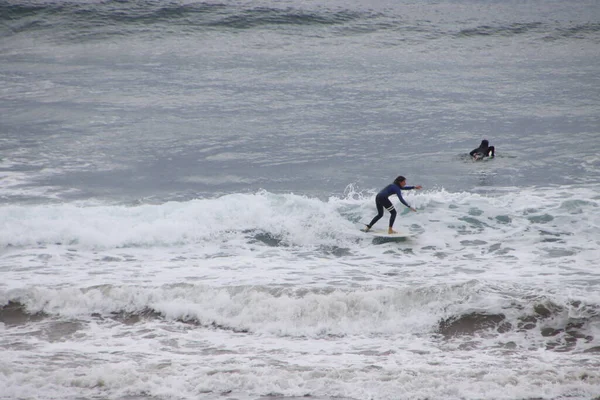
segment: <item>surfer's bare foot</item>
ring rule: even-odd
[[[368,232],[370,229],[370,228],[367,224],[363,230],[364,232]]]
[[[388,229],[388,234],[394,234],[398,232],[395,231],[391,228]]]

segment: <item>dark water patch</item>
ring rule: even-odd
[[[122,259],[118,257],[110,256],[105,256],[100,259],[101,262],[118,262],[122,261]]]
[[[69,340],[77,332],[85,327],[85,324],[80,321],[52,321],[46,326],[42,329],[41,336],[50,342],[63,342]]]
[[[482,240],[464,240],[459,243],[464,246],[481,246],[487,244],[487,242]]]
[[[600,355],[600,346],[596,346],[589,348],[585,350],[584,349],[584,353],[599,353]]]
[[[230,30],[241,30],[293,26],[340,26],[355,21],[362,21],[358,26],[365,25],[370,26],[369,19],[382,17],[371,12],[355,11],[345,9],[333,10],[325,8],[316,10],[306,10],[290,7],[281,8],[221,3],[199,3],[183,4],[145,1],[147,2],[99,2],[95,3],[67,2],[48,2],[35,5],[14,3],[0,2],[0,26],[4,26],[4,36],[25,32],[46,30],[70,40],[78,40],[82,39],[97,40],[116,35],[125,36],[143,32],[155,35],[169,34],[176,32],[183,34],[200,31],[225,29]],[[381,26],[375,25],[375,29],[384,29],[385,25]]]
[[[337,257],[344,257],[352,255],[351,249],[342,247],[334,246],[322,246],[320,249],[323,253],[327,255],[331,255]]]
[[[560,306],[550,302],[535,304],[534,309],[535,314],[530,317],[530,323],[534,321],[540,326],[540,333],[545,337],[557,337],[556,339],[547,343],[548,348],[553,349],[566,351],[572,349],[576,344],[577,339],[583,339],[587,342],[594,340],[591,335],[586,334],[591,324],[596,324],[600,319],[600,307],[596,306],[585,305],[578,301],[574,301],[565,306]],[[582,317],[572,317],[568,316],[571,309],[575,309]]]
[[[229,13],[211,24],[213,26],[219,26],[238,29],[249,29],[264,26],[297,25],[331,25],[342,24],[362,17],[360,13],[348,11],[338,11],[312,12],[289,8],[284,9],[280,9],[264,7],[257,7]]]
[[[563,236],[572,236],[572,233],[568,232],[552,232],[545,230],[539,230],[539,234],[545,238],[541,241],[543,242],[547,242],[551,243],[556,242],[560,242],[564,243]]]
[[[468,214],[474,216],[481,216],[483,213],[484,212],[480,209],[474,207],[469,209]]]
[[[568,322],[564,328],[557,328],[548,327],[541,329],[541,335],[550,339],[546,343],[546,349],[561,352],[566,352],[571,351],[576,348],[578,342],[582,341],[586,343],[590,343],[594,340],[593,336],[585,334],[582,330],[586,328],[586,322]]]
[[[549,302],[544,304],[538,304],[534,305],[533,309],[536,316],[543,318],[548,318],[562,311],[564,307],[561,307],[553,303]]]
[[[167,4],[159,2],[97,2],[93,3],[75,2],[41,2],[37,4],[22,2],[0,2],[0,21],[5,20],[9,22],[25,18],[75,18],[86,21],[111,20],[121,22],[153,22],[180,18],[192,14],[201,14],[209,12],[217,12],[226,7],[222,5],[198,3],[200,4],[181,5],[176,3]]]
[[[483,227],[484,224],[478,219],[477,218],[467,217],[460,217],[459,220],[467,223],[473,226],[478,227]]]
[[[543,249],[546,253],[548,258],[555,258],[568,257],[573,255],[576,254],[576,251],[568,250],[557,248],[545,248],[547,249]]]
[[[371,350],[363,350],[359,351],[353,352],[351,353],[353,354],[368,356],[387,356],[391,355],[396,354],[396,351],[392,350],[381,351]],[[378,369],[381,367],[377,367]]]
[[[545,238],[540,242],[547,243],[565,243],[565,241],[561,239],[557,238]]]
[[[456,230],[460,234],[464,235],[468,235],[474,233],[479,233],[483,231],[486,225],[482,222],[476,218],[472,217],[462,217],[458,220],[466,223],[466,225],[449,225],[448,227]]]
[[[500,216],[496,216],[495,218],[498,223],[505,224],[509,224],[512,222],[512,218],[506,215],[498,215]]]
[[[158,319],[163,319],[162,314],[152,309],[148,308],[144,308],[144,309],[140,311],[135,313],[122,311],[116,312],[111,313],[110,318],[114,320],[122,323],[126,325],[132,325],[149,320]],[[93,315],[102,318],[98,314]]]
[[[467,274],[481,274],[485,272],[484,270],[471,269],[459,267],[456,267],[454,270],[457,272],[461,272]]]
[[[164,320],[165,318],[163,313],[147,307],[142,310],[135,312],[121,311],[113,312],[107,317],[97,313],[92,314],[92,317],[102,320],[108,318],[112,320],[117,321],[126,325],[133,325],[152,320]],[[188,315],[173,319],[174,321],[193,326],[209,329],[231,331],[237,333],[248,333],[249,331],[243,328],[238,328],[218,323],[215,321],[204,321],[198,320],[195,316]]]
[[[580,214],[584,213],[586,208],[594,208],[598,207],[596,203],[588,201],[582,200],[567,200],[561,204],[560,208],[567,210],[571,214]]]
[[[15,326],[22,325],[26,324],[30,322],[36,322],[48,317],[48,315],[42,312],[35,313],[31,314],[32,313],[27,312],[26,308],[23,304],[14,301],[10,301],[0,309],[0,321],[8,326]]]
[[[516,343],[511,341],[511,342],[502,343],[500,346],[505,349],[511,350],[515,350],[517,349],[517,345]]]
[[[271,233],[262,231],[258,232],[254,231],[247,231],[243,233],[248,233],[250,234],[248,238],[250,243],[261,243],[270,247],[274,247],[285,246],[283,239],[280,235],[275,235]]]
[[[61,342],[69,340],[75,333],[84,328],[85,324],[82,321],[72,320],[67,321],[63,320],[49,320],[51,316],[43,312],[29,313],[24,305],[18,302],[11,301],[0,309],[0,322],[4,323],[7,327],[14,327],[29,324],[27,323],[48,321],[42,325],[39,329],[29,335],[39,337],[50,342]]]
[[[594,342],[593,327],[597,325],[600,320],[600,306],[585,305],[577,300],[563,306],[547,301],[535,303],[531,310],[513,321],[509,321],[504,314],[490,314],[482,312],[477,312],[449,317],[439,322],[437,332],[447,338],[475,336],[482,334],[491,334],[500,336],[504,333],[511,331],[522,332],[537,331],[539,335],[546,339],[545,344],[546,349],[558,352],[567,352],[583,347]],[[510,305],[518,310],[525,311],[525,307],[517,304]],[[587,351],[596,352],[595,346],[587,349]],[[578,317],[570,317],[574,313]]]
[[[1,30],[0,37],[4,36],[8,36],[22,32],[33,30],[37,30],[48,26],[48,23],[44,21],[44,17],[47,16],[48,7],[42,4],[33,4],[22,2],[18,2],[0,1],[0,24]],[[50,8],[63,8],[54,6]]]
[[[375,237],[372,242],[372,243],[377,245],[389,243],[400,242],[405,242],[409,240],[411,238],[407,237]]]
[[[52,257],[52,255],[48,254],[40,254],[35,257],[41,261],[47,261],[51,259]]]
[[[507,25],[481,25],[475,28],[461,29],[454,37],[461,38],[465,38],[485,36],[499,36],[508,37],[520,35],[539,30],[544,26],[541,22],[532,22],[528,23],[515,23]]]
[[[236,333],[249,333],[251,330],[244,328],[239,328],[230,326],[223,324],[218,323],[215,321],[207,322],[209,321],[200,321],[195,318],[190,318],[184,317],[182,318],[178,318],[176,321],[187,324],[202,328],[209,329],[228,331]]]
[[[554,216],[547,214],[541,214],[543,215],[538,215],[528,216],[527,218],[531,223],[535,223],[544,224],[550,222],[554,220]]]
[[[563,39],[568,39],[572,38],[579,39],[585,39],[591,36],[596,36],[600,31],[600,23],[593,22],[588,23],[580,24],[564,28],[560,27],[555,30],[549,34],[543,37],[543,41],[555,41]]]
[[[492,245],[488,248],[488,253],[493,253],[497,255],[505,255],[513,251],[514,251],[514,249],[509,247],[503,248],[501,243],[497,243]]]
[[[262,291],[269,293],[275,297],[279,297],[284,295],[296,298],[303,298],[309,295],[313,295],[326,296],[332,294],[338,290],[332,287],[312,288],[300,288],[292,290],[288,288],[284,287],[277,288],[263,287]]]
[[[502,314],[482,314],[473,312],[473,313],[445,319],[439,322],[438,327],[438,332],[447,338],[465,335],[474,335],[477,333],[490,330],[500,333],[506,332],[512,329],[512,325],[506,321],[506,317]]]

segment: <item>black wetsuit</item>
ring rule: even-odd
[[[495,150],[494,146],[489,146],[489,142],[486,140],[482,140],[482,141],[479,147],[473,150],[469,153],[471,157],[481,158],[486,157],[495,157]]]
[[[409,208],[410,207],[403,198],[401,194],[402,190],[411,190],[415,188],[414,186],[405,186],[402,188],[394,183],[387,186],[377,194],[376,199],[376,206],[378,214],[376,215],[367,227],[370,229],[384,214],[383,208],[387,209],[390,213],[389,227],[391,228],[393,226],[397,213],[393,205],[389,199],[389,196],[396,194],[402,204]]]

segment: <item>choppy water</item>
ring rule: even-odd
[[[321,399],[600,399],[600,91],[600,4],[594,1],[472,1],[364,1],[154,2],[0,1],[0,398],[5,399]],[[375,215],[374,194],[401,173],[424,190],[406,192],[405,199],[419,210],[413,214],[400,205],[395,228],[413,235],[400,241],[373,239],[358,230]],[[465,155],[485,137],[496,147],[496,159],[474,163]]]

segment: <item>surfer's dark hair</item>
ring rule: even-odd
[[[401,182],[406,180],[407,179],[403,176],[399,176],[394,180],[394,184],[398,185],[399,187]]]

